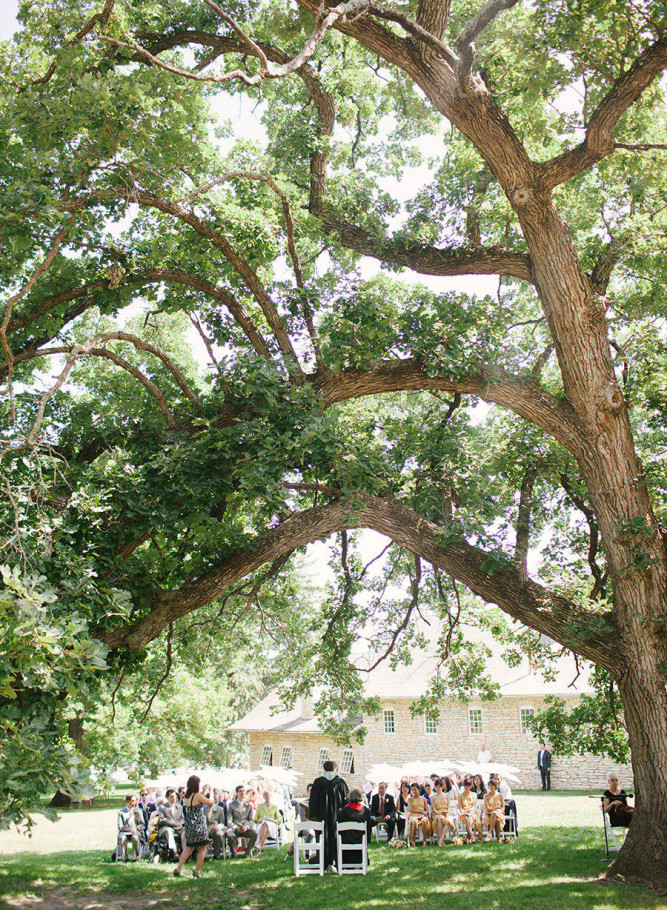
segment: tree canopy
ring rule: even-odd
[[[264,601],[299,548],[337,534],[340,581],[307,625],[304,647],[344,700],[358,696],[347,658],[358,631],[371,619],[390,652],[425,597],[452,620],[442,653],[452,648],[463,602],[457,583],[524,625],[597,664],[602,692],[618,691],[628,732],[637,792],[636,820],[611,871],[651,878],[667,864],[667,554],[665,542],[665,120],[662,75],[667,62],[664,6],[661,2],[466,0],[244,2],[126,0],[46,2],[21,6],[22,30],[4,47],[0,105],[1,272],[5,301],[0,324],[3,440],[2,560],[8,566],[2,606],[10,626],[29,600],[47,626],[63,630],[56,672],[79,660],[67,686],[52,678],[50,657],[38,657],[42,678],[28,672],[11,647],[3,652],[2,717],[9,734],[43,721],[56,742],[59,705],[93,683],[104,659],[122,667],[177,622],[214,603],[228,635],[239,595],[287,650],[298,678],[298,621],[285,624],[280,592],[268,611]],[[356,596],[370,577],[354,555],[352,530],[370,527],[391,540],[382,580],[370,600]],[[235,132],[229,111],[259,118],[264,135],[256,140]],[[333,724],[341,699],[320,706]],[[186,328],[207,356],[192,357]],[[538,570],[529,561],[530,547],[541,549]],[[409,596],[390,595],[398,577]]]

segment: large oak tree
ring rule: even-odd
[[[664,6],[657,2],[450,2],[443,0],[316,2],[124,2],[48,4],[25,11],[25,28],[7,50],[3,67],[2,268],[6,297],[0,329],[5,389],[6,554],[45,573],[63,607],[86,603],[96,636],[115,653],[140,651],[178,619],[210,603],[268,564],[274,575],[293,551],[314,541],[353,528],[372,528],[415,556],[414,586],[422,562],[604,669],[619,690],[632,752],[638,810],[612,871],[653,879],[667,866],[667,552],[659,515],[664,513],[664,190],[659,171],[665,146],[660,76],[667,64]],[[536,522],[564,541],[553,561],[580,554],[592,588],[577,591],[545,563],[542,579],[530,577],[527,557]],[[233,141],[211,120],[239,91],[262,112],[266,142]],[[498,276],[497,294],[437,292],[390,276],[402,270],[428,276]],[[185,365],[163,316],[186,312],[210,354],[206,375]],[[425,184],[410,198],[401,183],[428,134],[434,157]],[[565,507],[582,514],[587,535],[558,524]],[[138,300],[151,311],[136,325],[116,315]],[[329,632],[351,620],[346,596],[330,615]],[[480,423],[459,406],[474,398],[492,407]],[[378,275],[357,272],[359,256],[378,261]],[[29,533],[40,528],[40,550]]]

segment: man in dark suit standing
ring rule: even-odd
[[[394,798],[386,792],[387,788],[386,783],[382,782],[378,785],[378,793],[372,796],[370,810],[370,814],[374,824],[382,825],[386,826],[389,842],[393,836],[396,823],[397,813]]]
[[[540,743],[539,747],[537,762],[537,768],[540,770],[542,783],[542,791],[551,789],[550,775],[551,765],[551,754],[545,747],[545,743]]]

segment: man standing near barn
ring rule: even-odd
[[[537,767],[540,770],[542,783],[542,791],[551,789],[550,775],[551,763],[551,754],[545,747],[545,743],[540,743],[538,752]]]
[[[309,815],[311,820],[324,822],[323,841],[324,865],[327,869],[334,866],[336,858],[336,822],[339,809],[344,805],[348,792],[348,787],[344,780],[335,773],[337,769],[335,762],[328,760],[323,763],[323,774],[313,782],[309,800]]]

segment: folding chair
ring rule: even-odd
[[[368,867],[367,844],[367,828],[365,822],[338,822],[337,827],[337,870],[339,875],[346,874],[359,874],[366,875]],[[353,843],[344,843],[341,835],[346,832],[358,832],[361,836],[361,840]],[[361,860],[345,860],[344,852],[361,852]]]
[[[623,844],[627,835],[628,828],[623,826],[611,827],[608,813],[604,813],[604,802],[602,797],[601,804],[601,810],[602,810],[605,835],[606,857],[609,858],[610,854],[610,846],[609,839],[613,844],[613,848],[618,852]],[[619,845],[617,838],[621,841]]]
[[[295,876],[310,874],[324,875],[324,840],[323,836],[324,822],[308,821],[301,822],[295,821],[294,826],[294,870]],[[311,864],[305,854],[317,853],[318,860],[317,864]],[[306,842],[305,837],[306,833],[312,831],[316,833],[316,841]]]
[[[380,820],[374,828],[373,833],[376,842],[386,842],[389,840],[387,824],[386,821]]]

